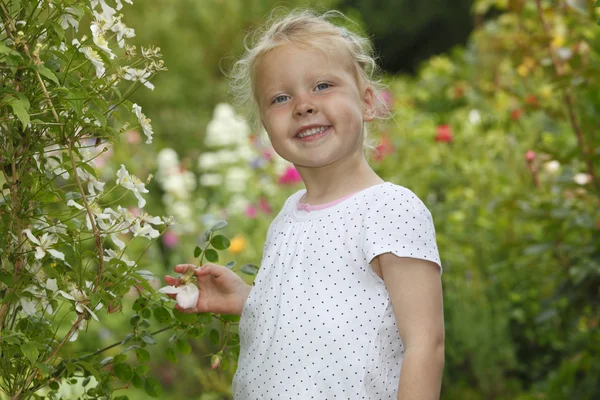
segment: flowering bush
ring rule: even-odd
[[[129,96],[141,87],[152,90],[151,77],[165,69],[158,47],[138,48],[127,43],[136,33],[123,23],[121,0],[103,0],[55,2],[49,1],[0,3],[0,62],[2,85],[0,96],[0,149],[2,196],[0,200],[0,292],[2,299],[0,305],[0,392],[12,399],[37,398],[62,398],[69,385],[79,385],[88,398],[111,398],[120,381],[144,388],[148,395],[158,397],[161,389],[157,379],[147,375],[149,354],[145,347],[156,342],[154,334],[170,329],[175,331],[172,341],[174,347],[186,350],[185,337],[197,335],[210,316],[200,316],[191,321],[172,313],[165,300],[157,296],[149,282],[152,274],[138,268],[138,261],[127,258],[128,247],[133,241],[146,240],[152,244],[173,219],[149,215],[143,211],[150,176],[144,182],[121,165],[110,190],[99,175],[96,164],[123,132],[132,127],[140,126],[148,144],[152,142],[153,130],[141,107],[128,101]],[[130,321],[131,333],[114,344],[101,349],[79,351],[71,343],[103,316],[120,310],[124,296],[133,291],[141,294],[134,303]],[[138,199],[135,213],[117,203],[130,191]],[[151,317],[164,327],[153,332],[149,330]],[[129,353],[135,353],[138,365],[134,368],[127,360]],[[103,352],[119,348],[114,357],[104,358]],[[84,30],[81,21],[91,21]]]

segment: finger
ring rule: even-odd
[[[164,277],[166,283],[171,286],[179,286],[181,283],[180,279],[172,277],[168,275]]]
[[[223,273],[223,269],[224,267],[214,264],[204,264],[204,265],[200,267],[195,269],[194,274],[199,277],[201,276],[205,276],[210,275],[216,278],[220,277]]]
[[[177,310],[183,313],[189,314],[193,313],[197,313],[198,311],[198,309],[196,308],[182,308],[177,304],[176,303],[175,307]]]
[[[175,272],[177,272],[182,274],[188,271],[189,267],[190,268],[194,269],[197,268],[197,265],[191,264],[179,264],[174,267]]]

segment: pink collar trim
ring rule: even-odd
[[[353,196],[356,193],[352,193],[352,194],[346,196],[328,203],[316,205],[307,204],[307,203],[298,202],[296,206],[297,210],[305,211],[307,212],[325,209],[333,206]]]

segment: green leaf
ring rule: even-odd
[[[119,363],[114,366],[114,372],[117,377],[118,378],[124,382],[129,382],[133,377],[133,370],[131,366],[129,364],[125,363]]]
[[[141,389],[144,387],[144,383],[143,379],[139,374],[135,373],[131,381],[136,388]]]
[[[219,258],[217,251],[213,249],[207,249],[205,252],[205,256],[207,261],[212,262],[218,262]]]
[[[225,263],[225,267],[231,270],[232,269],[235,267],[236,263],[235,261],[231,261],[226,264]]]
[[[54,381],[49,384],[50,389],[51,389],[55,391],[57,391],[58,390],[60,386],[58,382]]]
[[[5,45],[3,42],[0,42],[0,54],[10,54],[14,52],[14,50]]]
[[[100,381],[101,379],[99,371],[90,363],[85,361],[77,361],[76,364],[83,368],[85,371],[89,373],[95,377],[97,381]]]
[[[145,363],[149,361],[150,359],[150,355],[148,351],[142,348],[136,348],[136,355],[138,362],[143,363]]]
[[[230,245],[230,242],[228,238],[222,235],[216,235],[218,236],[214,236],[211,240],[211,244],[215,249],[219,250],[223,250],[227,249]]]
[[[166,358],[173,363],[177,363],[177,356],[174,349],[170,347],[166,349]]]
[[[141,376],[145,376],[147,373],[149,369],[149,366],[145,364],[141,365],[138,365],[133,371]]]
[[[146,343],[152,345],[157,343],[156,339],[152,336],[146,332],[143,332],[141,335],[141,339]]]
[[[244,264],[241,268],[241,272],[250,275],[256,275],[258,272],[259,271],[259,267],[253,264]]]
[[[145,381],[144,388],[146,392],[149,396],[157,398],[161,396],[162,394],[162,387],[159,380],[157,378],[153,377],[147,377]]]
[[[21,346],[21,350],[24,356],[33,364],[35,363],[39,355],[39,352],[35,343],[36,342],[27,342],[22,345]]]
[[[167,324],[171,322],[172,318],[171,314],[168,311],[168,310],[163,307],[156,307],[154,310],[154,317],[156,321],[163,324]]]
[[[210,236],[212,233],[212,231],[210,230],[208,230],[204,232],[200,239],[202,243],[209,241],[210,237]]]
[[[186,340],[182,339],[178,339],[175,344],[177,351],[182,354],[186,354],[190,353],[192,349],[190,345]]]
[[[600,0],[596,0],[595,4],[594,2],[594,7],[600,7]]]
[[[134,303],[132,307],[132,308],[134,311],[138,311],[147,306],[149,302],[148,298],[144,297],[139,297]]]
[[[212,314],[207,312],[203,313],[199,313],[198,316],[198,320],[200,324],[210,324],[212,321]]]
[[[224,228],[228,225],[226,221],[222,220],[218,220],[209,230],[215,232],[213,231],[219,230]]]
[[[173,312],[173,316],[179,321],[187,324],[194,323],[197,317],[193,314],[189,313],[184,313],[174,308]]]
[[[44,65],[40,65],[38,69],[39,69],[39,73],[43,76],[49,79],[54,82],[54,83],[59,84],[59,81],[55,74],[49,69],[45,66]]]
[[[201,255],[202,251],[202,249],[198,246],[196,246],[194,252],[194,257],[197,258]]]
[[[30,120],[30,119],[29,115],[27,111],[24,107],[24,104],[19,100],[14,100],[10,102],[11,109],[12,108],[15,115],[20,121],[22,124],[24,129],[29,124]]]
[[[217,345],[218,345],[220,340],[220,336],[219,332],[215,329],[212,329],[209,334],[209,339],[212,344],[216,346]]]

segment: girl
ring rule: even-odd
[[[234,88],[247,88],[245,99],[254,104],[257,117],[278,154],[295,165],[306,187],[289,197],[269,228],[260,270],[251,288],[227,268],[212,264],[202,266],[178,265],[174,271],[183,273],[194,267],[201,294],[196,307],[184,311],[241,314],[239,329],[241,347],[238,368],[233,381],[234,397],[239,400],[262,399],[439,399],[444,359],[444,333],[440,262],[431,215],[425,205],[409,189],[381,180],[369,166],[362,151],[367,123],[382,113],[374,74],[375,63],[367,40],[333,24],[330,19],[340,13],[315,14],[308,11],[296,11],[268,24],[234,67]],[[167,284],[178,286],[179,279],[166,277]]]

